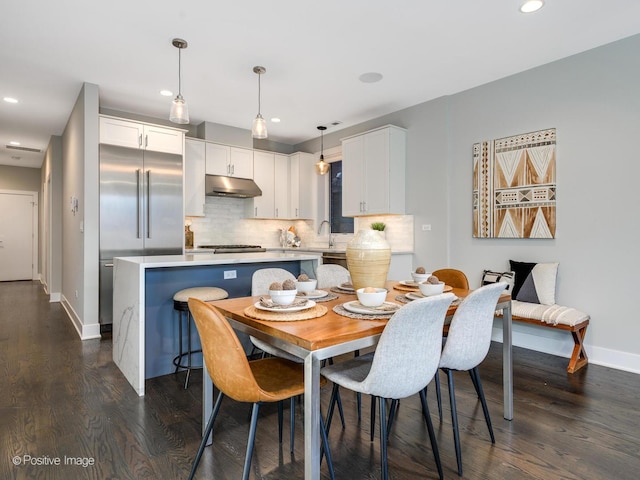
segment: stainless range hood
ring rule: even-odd
[[[262,195],[262,191],[253,180],[249,179],[216,175],[206,175],[206,181],[205,192],[207,196],[223,196],[245,198],[260,196]]]

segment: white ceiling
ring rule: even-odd
[[[265,118],[280,117],[281,124],[268,122],[269,138],[292,145],[319,135],[315,126],[341,120],[339,129],[444,95],[452,94],[640,32],[640,0],[548,0],[538,13],[525,15],[518,10],[522,0],[326,0],[322,2],[306,0],[240,0],[221,2],[206,0],[110,0],[105,2],[25,0],[4,2],[0,18],[0,164],[40,167],[44,155],[5,149],[9,141],[21,141],[21,146],[46,150],[50,135],[61,135],[83,82],[99,84],[101,107],[167,119],[172,99],[158,95],[161,88],[177,92],[178,51],[170,42],[175,36],[188,40],[189,46],[182,53],[182,94],[188,102],[192,124],[208,121],[249,129],[257,111],[257,76],[251,71],[254,65],[264,65],[268,72],[262,76],[262,113]],[[360,74],[377,71],[385,77],[378,83],[360,83]],[[21,100],[15,106],[1,101],[6,95]]]

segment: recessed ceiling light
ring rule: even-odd
[[[271,122],[276,123],[280,123],[281,121],[281,119],[276,117],[270,118]]]
[[[9,144],[15,146],[20,146],[21,144],[20,142],[14,141],[10,141]]]
[[[366,72],[368,73],[364,73],[359,76],[359,80],[364,83],[375,83],[380,81],[383,77],[383,75],[377,72]]]
[[[542,0],[527,0],[521,5],[520,10],[523,13],[532,13],[539,10],[540,9],[544,6],[544,1]]]
[[[169,97],[173,96],[173,92],[169,90],[161,90],[160,93],[162,96],[166,96]]]
[[[12,103],[14,104],[18,103],[18,100],[14,98],[10,97],[4,97],[3,100],[8,103]]]

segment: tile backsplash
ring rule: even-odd
[[[323,227],[322,236],[317,236],[317,224],[312,220],[262,220],[245,218],[247,202],[252,202],[248,199],[206,196],[205,217],[187,217],[186,221],[191,221],[191,229],[194,233],[194,246],[209,244],[244,244],[259,245],[269,248],[279,247],[280,229],[293,226],[301,240],[301,248],[322,248],[328,246],[327,228]],[[379,221],[386,223],[386,239],[394,252],[413,252],[414,230],[413,215],[394,215],[392,216],[376,216],[355,218],[354,229],[369,228],[370,223]],[[337,234],[335,238],[336,249],[344,249],[353,235]]]

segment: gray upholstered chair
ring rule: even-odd
[[[282,426],[281,404],[283,400],[297,396],[304,392],[304,368],[301,364],[278,358],[265,358],[249,362],[234,331],[228,322],[214,306],[195,298],[190,298],[187,303],[201,338],[203,354],[212,380],[219,393],[192,466],[189,480],[193,479],[208,439],[213,430],[214,424],[224,397],[230,397],[239,402],[253,403],[249,435],[243,472],[243,480],[249,479],[256,429],[260,406],[265,403],[278,402],[279,429],[281,434]],[[331,479],[335,478],[323,420],[319,418],[320,428]],[[321,378],[321,385],[327,382]]]
[[[339,386],[379,398],[382,479],[388,479],[386,399],[394,401],[419,393],[439,476],[443,477],[436,439],[426,400],[426,387],[434,375],[438,367],[441,351],[441,334],[446,312],[454,297],[451,293],[416,300],[404,306],[395,313],[388,322],[381,336],[373,357],[358,357],[323,368],[321,372],[323,376],[334,383],[331,405],[338,394]],[[327,431],[330,425],[330,418],[327,416]]]
[[[481,404],[492,443],[496,443],[478,369],[478,365],[483,361],[487,354],[490,346],[494,314],[497,302],[506,287],[506,283],[496,283],[479,288],[468,295],[458,307],[451,322],[447,338],[442,353],[439,366],[447,375],[451,408],[451,413],[458,470],[458,474],[462,476],[462,464],[460,440],[455,397],[453,372],[458,371],[468,371]]]
[[[321,264],[316,268],[317,288],[329,288],[335,286],[337,286],[349,281],[350,277],[348,270],[340,265],[334,264]]]

